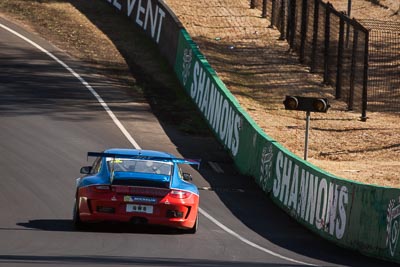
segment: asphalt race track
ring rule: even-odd
[[[77,62],[43,40],[0,18],[0,24],[19,32],[51,53],[64,62],[89,83],[104,100],[127,131],[141,148],[168,151],[185,157],[202,158],[203,162],[200,172],[191,168],[195,184],[201,187],[201,212],[199,231],[194,236],[170,229],[130,225],[97,225],[85,232],[74,231],[71,222],[75,183],[81,166],[91,164],[86,157],[87,151],[99,151],[111,147],[134,147],[84,84],[51,57],[29,43],[0,26],[0,214],[0,266],[201,266],[306,266],[310,264],[321,266],[391,266],[391,264],[378,261],[336,247],[308,232],[273,205],[249,178],[238,175],[224,151],[212,139],[186,136],[158,121],[147,104],[136,100],[128,90],[91,72],[82,63]],[[225,173],[218,173],[208,165],[209,161],[218,163]]]

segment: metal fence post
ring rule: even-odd
[[[311,64],[311,72],[315,72],[316,70],[316,55],[318,43],[318,37],[319,17],[319,1],[321,0],[314,0],[314,12],[313,31],[312,45]]]
[[[263,0],[262,7],[262,17],[265,18],[267,17],[267,0]]]
[[[369,32],[367,29],[365,32],[366,37],[365,35],[364,60],[364,64],[363,83],[362,102],[362,113],[361,120],[365,122],[367,119],[366,113],[367,109],[367,105],[368,91],[367,93],[368,87],[368,78],[369,50]]]
[[[296,31],[296,20],[295,22],[296,16],[296,0],[290,0],[290,16],[289,20],[290,24],[290,34],[289,43],[291,48],[293,48]]]
[[[300,62],[303,63],[304,63],[305,55],[305,43],[307,35],[308,21],[308,1],[306,0],[302,0],[302,10],[301,15],[302,13],[301,22],[301,31],[300,50]]]
[[[339,37],[338,44],[337,66],[336,85],[336,94],[335,99],[340,99],[341,97],[342,91],[343,61],[344,40],[344,28],[345,24],[344,19],[345,14],[341,14],[340,19]]]
[[[353,34],[353,40],[352,55],[351,64],[350,83],[350,89],[348,103],[348,110],[353,110],[354,100],[355,79],[357,77],[355,76],[356,70],[358,46],[358,30],[353,26],[354,27]]]
[[[346,48],[348,48],[349,42],[350,26],[351,25],[347,24],[346,35]],[[348,0],[347,13],[347,17],[350,18],[351,18],[351,12],[352,0]]]
[[[271,11],[271,22],[269,27],[272,28],[273,28],[274,24],[274,22],[276,15],[276,0],[272,0]]]
[[[255,0],[250,0],[250,8],[253,9],[255,8]]]
[[[290,41],[291,24],[291,6],[292,6],[291,2],[295,0],[288,0],[288,11],[286,27],[286,32],[285,37],[288,42]]]
[[[286,0],[281,0],[280,13],[280,36],[279,40],[284,40],[285,38],[285,16],[286,4]]]
[[[330,17],[331,9],[333,8],[331,4],[327,4],[326,10],[325,31],[325,40],[324,59],[324,72],[323,83],[328,84],[329,82],[329,70],[330,56],[329,52],[330,48]]]

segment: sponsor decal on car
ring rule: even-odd
[[[152,197],[136,196],[124,196],[124,202],[137,202],[152,203],[156,203],[157,201],[157,199]]]

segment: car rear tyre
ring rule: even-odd
[[[187,233],[191,234],[195,234],[197,231],[199,223],[199,218],[197,214],[196,220],[194,226],[186,231]]]
[[[75,201],[73,212],[73,226],[75,230],[84,230],[85,226],[85,224],[80,220],[79,209],[77,205],[77,202]]]

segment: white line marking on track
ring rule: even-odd
[[[121,131],[128,140],[136,149],[140,149],[140,148],[136,141],[132,137],[126,129],[121,123],[106,103],[96,91],[92,87],[89,83],[88,83],[77,73],[65,63],[54,55],[36,43],[26,37],[4,25],[0,23],[0,27],[6,30],[22,39],[30,44],[39,50],[46,54],[57,62],[67,70],[81,82],[93,95],[108,114],[111,118],[115,124]]]
[[[203,209],[199,207],[199,212],[215,224],[226,232],[235,237],[241,241],[252,247],[279,258],[295,263],[296,263],[309,266],[318,266],[313,264],[307,263],[290,258],[274,252],[270,250],[258,245],[247,239],[243,237],[226,226],[217,220],[204,210]]]
[[[223,170],[218,163],[209,161],[210,162],[208,162],[212,169],[217,173],[221,173],[221,174],[225,172]]]
[[[46,54],[57,62],[67,70],[81,82],[93,95],[98,101],[108,114],[116,125],[121,131],[123,134],[133,146],[136,149],[141,149],[140,147],[134,139],[111,110],[104,100],[101,97],[83,78],[66,64],[54,55],[33,41],[24,36],[8,27],[0,23],[0,27],[9,32],[17,36],[33,46],[39,50]],[[313,264],[307,263],[290,258],[274,252],[258,245],[252,242],[238,234],[217,220],[204,210],[199,207],[199,212],[219,227],[229,234],[235,237],[241,241],[252,247],[279,258],[295,263],[311,266],[318,266]]]

